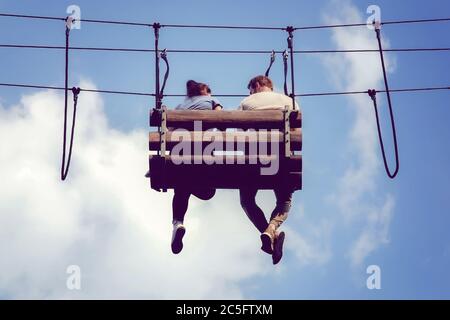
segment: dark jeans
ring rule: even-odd
[[[263,211],[259,207],[256,203],[256,196],[258,189],[248,188],[240,190],[240,201],[241,205],[248,217],[258,230],[262,233],[266,230],[269,224],[267,221]],[[270,223],[273,223],[276,229],[287,219],[288,213],[291,207],[292,197],[294,190],[286,188],[279,188],[274,190],[276,198],[276,205],[271,215]]]
[[[202,200],[209,200],[215,195],[216,189],[183,189],[179,188],[174,190],[174,195],[172,204],[173,212],[173,220],[183,222],[186,213],[188,208],[189,200],[190,196],[193,195]]]

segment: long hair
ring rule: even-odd
[[[211,93],[209,86],[203,83],[199,83],[193,80],[189,80],[186,84],[186,93],[188,97],[191,97],[198,96],[202,94],[202,91],[206,90],[207,93]]]

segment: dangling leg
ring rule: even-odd
[[[274,191],[276,198],[276,206],[271,215],[271,219],[268,227],[264,233],[269,235],[274,241],[272,258],[273,260],[273,264],[277,264],[281,260],[283,253],[283,246],[285,237],[285,233],[283,232],[278,233],[277,230],[286,219],[287,219],[289,211],[291,207],[292,198],[293,190],[283,189],[275,189]]]
[[[240,189],[240,202],[242,207],[251,221],[259,231],[261,234],[268,228],[268,223],[265,216],[263,211],[259,207],[256,203],[255,199],[258,189]],[[261,249],[268,254],[272,254],[272,243],[271,239],[262,234],[261,237],[262,244]]]
[[[256,199],[257,189],[240,189],[240,204],[250,220],[254,225],[260,232],[264,232],[268,225],[266,218],[263,212],[256,203]]]
[[[273,235],[276,231],[287,218],[291,207],[292,197],[293,192],[289,190],[283,189],[276,189],[274,191],[276,198],[276,206],[272,212],[270,220],[269,225],[266,231],[267,231]]]
[[[182,189],[175,189],[172,203],[173,215],[173,231],[171,245],[172,252],[177,255],[183,249],[183,245],[182,240],[184,235],[186,231],[183,224],[185,215],[187,211],[189,202],[190,192],[186,190]]]

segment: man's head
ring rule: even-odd
[[[262,75],[259,75],[250,80],[250,81],[247,87],[250,91],[250,95],[251,94],[268,91],[273,91],[273,84],[270,78],[267,77]]]

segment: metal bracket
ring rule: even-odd
[[[284,118],[284,134],[283,132],[284,140],[284,144],[285,156],[286,158],[290,158],[291,154],[290,141],[290,119],[291,109],[289,105],[286,105],[284,111],[283,110]]]
[[[166,146],[167,126],[167,108],[166,106],[162,106],[161,113],[161,118],[160,137],[160,155],[163,157],[165,157],[166,153]]]
[[[162,105],[161,109],[157,109],[159,116],[161,120],[159,128],[160,142],[160,146],[158,152],[158,157],[153,158],[154,163],[156,167],[153,172],[154,176],[154,180],[153,180],[158,187],[154,186],[156,187],[152,188],[158,191],[166,192],[167,188],[164,187],[165,175],[166,148],[167,130],[167,107]],[[160,189],[159,186],[163,186]]]

